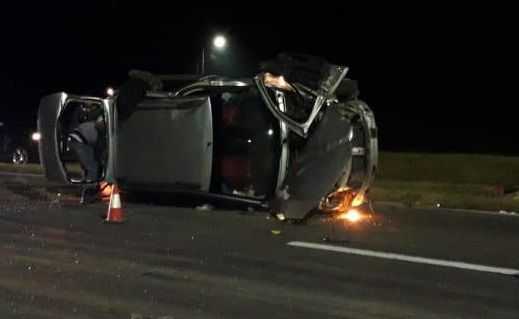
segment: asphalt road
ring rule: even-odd
[[[242,210],[225,210],[221,207],[211,211],[196,210],[187,202],[179,202],[183,207],[161,202],[141,203],[123,201],[123,209],[127,222],[121,225],[104,225],[98,215],[106,211],[106,204],[77,205],[77,190],[58,193],[54,188],[49,191],[41,177],[0,174],[0,318],[408,318],[519,318],[519,217],[436,210],[411,210],[383,204],[376,205],[377,217],[358,226],[316,215],[304,225],[284,224],[270,218],[265,213]]]

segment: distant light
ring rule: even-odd
[[[114,96],[115,92],[116,91],[112,88],[111,87],[107,88],[106,92],[108,96]]]
[[[250,139],[247,140],[248,143],[252,143],[252,140]]]
[[[35,141],[39,141],[41,138],[41,133],[37,132],[34,132],[31,137],[31,139]]]
[[[274,132],[273,129],[269,129],[268,131],[268,135],[271,136],[272,136]]]
[[[278,220],[283,221],[286,219],[284,214],[282,213],[278,213],[275,215]]]
[[[226,45],[227,40],[226,39],[223,35],[219,35],[214,38],[213,43],[214,46],[219,49],[223,49]]]
[[[355,223],[362,219],[362,214],[356,209],[351,209],[347,211],[347,212],[340,215],[337,217],[340,219],[346,220],[350,222]]]

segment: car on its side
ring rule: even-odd
[[[281,219],[302,220],[316,208],[329,212],[340,212],[369,202],[369,190],[377,169],[378,154],[377,129],[373,113],[367,104],[358,98],[357,82],[345,76],[348,68],[305,56],[282,56],[265,65],[255,77],[247,79],[232,79],[217,75],[207,76],[161,75],[162,81],[176,83],[159,91],[149,91],[128,116],[121,117],[117,98],[103,98],[73,95],[62,92],[41,98],[37,125],[42,134],[40,153],[46,177],[50,180],[63,183],[81,183],[81,178],[73,175],[63,159],[71,115],[82,102],[96,103],[104,110],[107,132],[104,142],[105,150],[100,161],[103,165],[102,180],[120,185],[123,190],[154,190],[165,192],[197,194],[267,207]]]

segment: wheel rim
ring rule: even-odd
[[[342,211],[349,207],[352,201],[355,196],[355,194],[352,189],[345,188],[336,191],[330,194],[321,200],[319,207],[320,209],[331,212],[338,211]]]
[[[26,150],[22,148],[17,148],[13,151],[12,156],[12,162],[16,165],[22,165],[27,163],[28,159],[28,155]]]

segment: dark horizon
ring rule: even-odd
[[[208,70],[235,76],[253,76],[259,62],[273,57],[279,52],[299,52],[320,56],[335,64],[347,65],[350,69],[348,76],[359,81],[361,96],[374,110],[379,128],[380,150],[480,153],[519,155],[519,148],[511,137],[519,136],[519,128],[510,112],[511,94],[512,21],[506,8],[486,8],[475,6],[365,6],[361,7],[326,4],[307,10],[293,11],[288,4],[281,8],[268,5],[259,8],[225,5],[187,9],[161,2],[144,2],[140,5],[125,5],[117,1],[65,4],[31,3],[31,8],[7,7],[0,13],[3,44],[0,80],[0,120],[6,118],[35,120],[39,97],[59,91],[81,94],[103,95],[106,86],[116,86],[123,81],[129,69],[138,68],[160,73],[189,73],[196,70],[196,62],[205,37],[223,31],[229,38],[228,52],[211,61]]]

